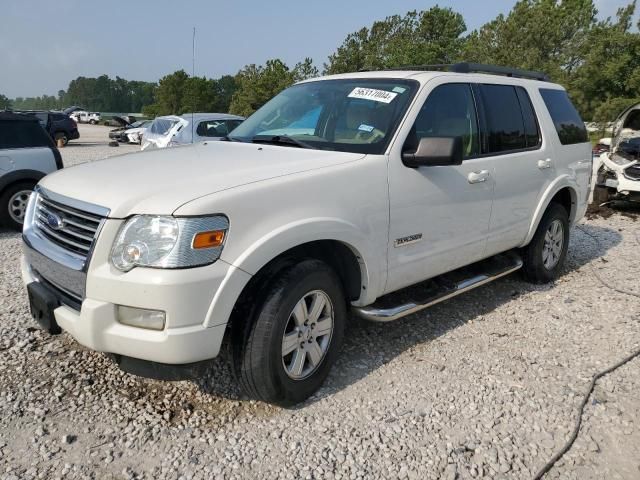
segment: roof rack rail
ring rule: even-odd
[[[392,68],[387,70],[414,70],[433,71],[440,70],[458,73],[488,73],[513,77],[530,79],[542,81],[550,81],[549,77],[546,73],[519,69],[508,67],[494,65],[463,62],[452,64],[439,64],[427,65],[407,66]]]

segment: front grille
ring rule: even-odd
[[[86,259],[89,254],[103,217],[62,204],[40,195],[37,200],[34,222],[38,229],[48,240],[62,248]]]
[[[627,168],[624,172],[626,177],[631,179],[634,180],[640,180],[640,163],[637,163]]]

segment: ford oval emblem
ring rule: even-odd
[[[58,215],[51,213],[47,215],[47,225],[52,229],[58,231],[56,230],[61,230],[64,226],[64,220]]]

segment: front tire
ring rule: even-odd
[[[530,244],[524,250],[524,262],[523,271],[527,279],[534,283],[548,283],[559,277],[564,264],[570,239],[568,213],[564,207],[557,203],[551,203],[547,209]]]
[[[28,200],[30,195],[36,183],[30,182],[22,182],[10,186],[4,191],[0,197],[0,225],[18,231],[22,231],[22,228]]]
[[[340,280],[332,269],[325,263],[310,258],[288,267],[274,278],[256,305],[245,333],[234,341],[234,369],[241,386],[250,397],[270,403],[288,406],[304,401],[323,384],[340,350],[347,316],[347,306]]]

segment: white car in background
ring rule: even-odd
[[[72,118],[78,123],[88,123],[94,125],[101,121],[101,114],[98,112],[89,112],[81,110],[77,110],[72,113],[68,115]]]
[[[141,144],[142,151],[151,148],[163,148],[193,143],[225,137],[243,121],[244,117],[234,115],[217,113],[195,113],[179,116],[162,116],[155,119],[144,134]]]

